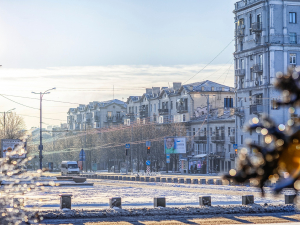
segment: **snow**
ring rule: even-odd
[[[154,183],[127,181],[105,180],[89,180],[89,182],[94,182],[94,186],[59,187],[55,186],[45,186],[42,191],[33,191],[24,195],[25,199],[25,208],[34,207],[52,209],[59,208],[60,200],[59,194],[72,194],[72,208],[79,209],[92,209],[107,208],[109,205],[109,198],[118,196],[122,198],[122,208],[143,207],[148,208],[153,206],[153,197],[166,197],[166,201],[167,207],[199,206],[199,196],[211,196],[212,201],[212,205],[241,205],[242,199],[242,195],[247,195],[251,194],[255,196],[255,203],[264,204],[284,204],[284,196],[280,195],[276,197],[270,194],[271,189],[266,187],[267,197],[263,198],[260,195],[260,189],[253,187],[221,185],[210,185],[188,184]]]

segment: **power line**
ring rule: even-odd
[[[201,72],[209,65],[224,51],[226,50],[235,39],[231,40],[229,44],[216,55],[218,56],[216,56],[207,64],[199,71],[194,75],[183,83],[184,84],[188,82],[188,81],[192,79],[198,74]]]
[[[15,103],[23,106],[26,107],[34,109],[40,110],[40,109],[29,106],[23,104],[10,99],[1,94],[0,93],[0,97],[1,95],[2,97]]]

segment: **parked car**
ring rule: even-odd
[[[76,161],[62,161],[61,166],[61,173],[62,177],[64,175],[75,174],[79,174],[80,172],[78,165]]]

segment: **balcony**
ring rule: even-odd
[[[94,118],[94,122],[99,122],[100,120],[100,116],[95,116]]]
[[[235,31],[235,36],[240,39],[241,39],[245,36],[245,32],[244,25],[242,25],[238,27]]]
[[[134,120],[135,116],[135,114],[131,112],[129,113],[127,113],[126,116],[128,119],[133,120]]]
[[[243,117],[245,114],[244,108],[242,107],[237,107],[239,108],[235,108],[234,115],[241,117]]]
[[[158,109],[159,116],[160,115],[167,115],[169,113],[169,109]]]
[[[251,29],[252,27],[252,32],[256,32],[257,33],[262,32],[262,23],[260,22],[254,22],[256,23],[252,23]]]
[[[139,111],[140,117],[140,118],[144,118],[148,117],[148,111],[147,111],[144,109],[143,109]]]
[[[250,114],[258,114],[263,112],[263,105],[250,105]]]
[[[230,160],[233,161],[234,161],[236,156],[235,157],[235,153],[230,153]]]
[[[113,119],[113,123],[123,123],[123,116],[114,116]]]
[[[237,2],[235,4],[235,10],[240,10],[255,3],[263,2],[266,0],[250,0],[244,1],[245,0]]]
[[[220,158],[225,158],[225,152],[216,152],[216,155]]]
[[[236,69],[235,71],[235,75],[238,76],[245,76],[245,69]]]
[[[225,136],[212,136],[211,138],[211,142],[216,143],[220,143],[225,142]]]
[[[113,116],[108,116],[107,114],[106,118],[106,122],[112,122],[113,120]]]
[[[252,68],[253,72],[256,73],[263,73],[263,64],[254,64]]]
[[[231,143],[235,144],[235,136],[230,136],[230,143]]]
[[[207,136],[195,136],[194,138],[194,142],[197,143],[207,143]]]
[[[188,111],[187,107],[183,106],[178,106],[177,109],[177,113],[187,113]]]

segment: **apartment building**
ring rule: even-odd
[[[97,128],[110,127],[113,125],[124,124],[123,120],[126,113],[126,109],[127,105],[122,101],[115,99],[113,100],[105,101],[101,102],[95,101],[91,102],[87,105],[81,104],[76,108],[70,108],[68,111],[67,122],[69,130],[84,130],[87,128]]]
[[[147,88],[145,93],[141,96],[130,96],[127,101],[127,111],[125,123],[132,123],[146,121],[157,123],[158,126],[169,123],[184,123],[187,130],[187,137],[191,140],[187,150],[188,156],[193,156],[189,161],[189,167],[196,164],[198,172],[205,172],[200,169],[209,156],[211,172],[227,171],[234,166],[234,151],[232,145],[235,140],[232,136],[235,132],[235,123],[234,112],[235,96],[234,89],[230,87],[207,80],[206,81],[183,85],[175,81],[172,87],[159,87]],[[210,133],[206,134],[207,121],[207,116],[209,116],[210,129]],[[210,148],[207,147],[207,134],[211,136],[210,144]],[[224,136],[229,131],[231,136]],[[209,104],[209,113],[207,107]]]
[[[286,72],[289,66],[296,69],[300,62],[300,20],[298,19],[300,15],[300,0],[243,0],[235,3],[235,8],[233,12],[235,16],[235,50],[234,54],[235,62],[235,86],[237,89],[235,101],[237,107],[236,114],[236,126],[237,130],[236,135],[238,145],[243,147],[246,138],[250,138],[257,143],[261,143],[261,136],[255,132],[251,133],[243,133],[242,128],[251,118],[259,116],[263,113],[268,114],[277,124],[285,123],[289,116],[286,107],[277,107],[273,104],[275,100],[281,98],[281,93],[274,89],[273,83],[278,71]]]

